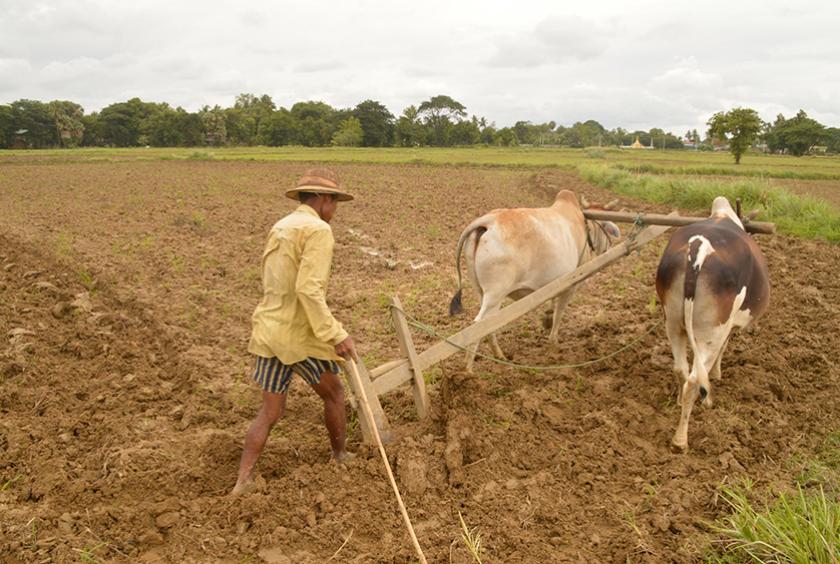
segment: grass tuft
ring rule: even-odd
[[[481,557],[482,547],[482,539],[477,527],[472,529],[468,528],[462,515],[459,510],[459,518],[462,531],[462,539],[473,558],[478,564],[482,563]]]
[[[833,243],[840,243],[840,210],[825,202],[812,197],[796,195],[780,187],[771,185],[766,179],[748,179],[733,181],[645,175],[632,173],[603,165],[579,165],[578,170],[583,179],[622,195],[660,204],[668,204],[708,213],[712,200],[718,196],[726,196],[733,204],[736,198],[740,198],[745,211],[757,208],[763,211],[760,219],[776,223],[780,232],[811,239],[823,239]]]
[[[721,488],[721,497],[731,508],[732,514],[711,527],[725,537],[724,558],[716,561],[724,562],[731,561],[728,557],[735,557],[736,561],[812,563],[835,564],[840,561],[840,504],[828,497],[822,488],[815,492],[807,493],[800,487],[792,494],[782,494],[770,504],[756,506],[752,500],[754,496],[750,484],[741,486]]]
[[[22,475],[18,475],[13,478],[8,480],[0,485],[0,492],[6,491],[8,489],[17,481],[21,478],[22,478]]]

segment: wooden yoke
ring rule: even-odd
[[[688,217],[671,214],[667,215],[647,213],[622,212],[586,209],[582,212],[587,219],[628,223],[634,223],[638,220],[645,224],[650,225],[684,226],[708,219],[708,217]],[[768,222],[749,221],[749,213],[747,218],[742,218],[745,230],[750,233],[775,234],[775,224]]]

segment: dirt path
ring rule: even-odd
[[[249,315],[259,296],[258,259],[268,227],[294,206],[279,195],[303,168],[290,163],[158,163],[7,166],[0,176],[0,520],[0,561],[77,561],[84,553],[109,561],[267,561],[324,562],[351,536],[336,560],[355,562],[406,562],[413,556],[376,452],[359,445],[355,426],[350,438],[361,459],[342,471],[331,464],[318,401],[299,381],[293,385],[287,416],[273,434],[261,465],[266,490],[239,500],[224,497],[234,480],[241,440],[259,399],[247,380]],[[476,376],[465,375],[460,355],[431,373],[432,418],[416,422],[408,390],[386,397],[383,404],[400,438],[389,450],[421,542],[432,562],[466,562],[457,515],[481,531],[487,562],[582,561],[680,561],[700,559],[710,538],[707,523],[726,511],[715,495],[718,484],[749,476],[761,486],[789,487],[799,468],[797,461],[835,427],[840,410],[837,367],[840,284],[832,269],[840,260],[839,248],[780,236],[759,238],[771,266],[772,307],[757,332],[732,339],[712,409],[698,408],[692,418],[690,454],[676,456],[667,446],[678,417],[669,349],[661,328],[627,353],[585,369],[530,375],[480,361]],[[468,315],[450,320],[445,309],[454,287],[453,245],[467,221],[494,207],[548,204],[561,186],[585,192],[590,199],[604,201],[611,196],[565,173],[472,168],[336,166],[360,200],[340,209],[334,227],[338,243],[330,296],[335,310],[358,338],[370,366],[392,358],[397,350],[385,304],[395,291],[413,314],[447,332],[465,326],[478,308],[474,291],[464,291]],[[581,361],[611,352],[637,336],[661,316],[653,302],[653,273],[664,239],[593,278],[578,294],[567,313],[559,347],[548,343],[536,313],[501,335],[502,347],[517,360],[538,364]],[[624,200],[628,208],[655,210]]]

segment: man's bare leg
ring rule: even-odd
[[[264,448],[270,432],[275,423],[282,417],[285,411],[286,393],[272,393],[263,391],[263,401],[260,411],[251,424],[246,435],[241,459],[237,482],[231,494],[236,495],[248,493],[254,489],[253,479],[254,468]]]
[[[329,435],[333,456],[337,462],[343,462],[352,456],[346,452],[346,413],[343,387],[340,378],[334,373],[327,371],[322,374],[320,382],[312,387],[324,402],[324,419]]]

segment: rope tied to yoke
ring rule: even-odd
[[[637,344],[655,330],[663,321],[659,320],[633,341],[606,355],[579,363],[537,366],[522,364],[502,359],[476,351],[476,356],[499,364],[517,369],[540,372],[583,367],[610,359]],[[401,314],[409,324],[435,338],[439,339],[456,348],[465,352],[471,352],[467,346],[459,345],[430,326],[418,320],[403,310],[391,304],[390,307]]]
[[[632,248],[632,243],[634,243],[638,235],[646,225],[642,217],[642,213],[637,213],[634,219],[633,224],[633,228],[631,232],[627,234],[626,242],[631,243],[631,245],[627,245],[627,250],[624,256],[628,256],[634,249]]]

